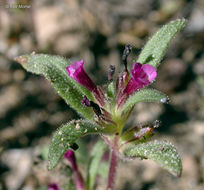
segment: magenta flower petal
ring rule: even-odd
[[[84,70],[83,65],[84,65],[84,61],[82,59],[81,61],[75,62],[71,64],[72,65],[66,67],[66,69],[68,73],[68,75],[72,78],[77,82],[92,92],[97,101],[99,102],[101,106],[104,106],[104,96],[100,89],[95,85],[93,81],[92,81]]]
[[[97,88],[96,86],[84,70],[83,65],[84,65],[84,61],[82,59],[81,61],[75,62],[71,64],[72,65],[66,67],[67,73],[68,71],[68,75],[80,84],[85,87],[91,91],[95,90]]]
[[[131,77],[126,86],[124,90],[122,88],[122,92],[120,89],[120,92],[117,98],[117,103],[119,108],[123,103],[124,103],[129,96],[137,90],[138,90],[144,87],[145,86],[150,85],[156,77],[157,75],[156,69],[152,66],[148,64],[144,64],[136,63],[133,65],[133,69],[131,71]]]
[[[78,169],[75,155],[74,151],[70,150],[67,150],[65,154],[64,153],[64,158],[68,159],[69,163],[70,162],[73,172],[74,176],[72,177],[74,177],[74,181],[76,189],[77,190],[83,190],[84,188],[84,182],[83,178]]]
[[[48,190],[60,190],[59,186],[55,183],[53,183],[48,186]]]
[[[157,74],[156,70],[152,65],[146,64],[142,66],[142,68],[144,72],[144,74],[145,72],[147,76],[149,81],[151,82],[156,78]]]
[[[69,161],[71,165],[73,170],[76,171],[78,170],[77,167],[76,159],[74,151],[70,150],[67,150],[65,154],[64,153],[64,158],[68,159],[68,161]]]
[[[156,78],[157,74],[156,69],[152,66],[148,64],[145,64],[143,65],[139,63],[135,63],[131,72],[132,77],[131,78],[127,85],[126,89],[123,91],[129,95],[136,91],[137,90],[142,88],[147,85],[151,84],[152,81]]]

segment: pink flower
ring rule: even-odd
[[[76,162],[76,159],[74,151],[70,150],[67,150],[65,154],[64,153],[64,158],[68,159],[68,161],[69,161],[71,165],[73,170],[76,171],[78,170]]]
[[[84,61],[82,59],[81,61],[75,62],[71,64],[72,65],[66,67],[66,69],[68,73],[68,75],[80,84],[85,87],[91,91],[92,91],[97,88],[96,86],[84,70],[83,65],[84,65]]]
[[[59,186],[55,183],[53,183],[48,186],[48,190],[60,190]]]
[[[65,154],[64,153],[64,158],[68,159],[69,163],[70,162],[73,172],[74,176],[72,177],[74,177],[74,181],[76,189],[77,190],[83,190],[84,188],[84,181],[81,174],[80,173],[78,169],[75,155],[74,151],[70,150],[67,150]]]
[[[131,77],[129,81],[128,80],[127,85],[123,83],[126,86],[119,86],[120,91],[117,97],[118,108],[119,107],[125,102],[129,95],[142,88],[145,86],[150,85],[156,77],[157,75],[156,69],[151,65],[147,64],[134,63],[133,68],[131,71]]]
[[[127,85],[124,91],[124,93],[127,93],[129,95],[136,91],[137,90],[143,88],[143,87],[148,85],[152,83],[155,78],[156,78],[157,74],[156,70],[152,65],[146,64],[143,65],[139,63],[135,63],[133,66],[133,69],[131,71],[131,75],[132,75],[130,80]]]
[[[66,69],[68,73],[68,75],[72,78],[77,82],[92,92],[97,101],[99,102],[101,106],[104,106],[104,96],[102,92],[101,91],[90,78],[84,70],[83,65],[84,65],[84,61],[82,59],[81,61],[75,62],[71,64],[72,65],[66,67]]]

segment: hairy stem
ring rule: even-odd
[[[109,172],[108,181],[107,190],[113,190],[114,186],[114,182],[116,173],[117,161],[118,161],[117,158],[118,160],[116,153],[116,151],[118,147],[118,138],[117,135],[114,139],[113,146],[111,150],[111,156],[110,165]]]

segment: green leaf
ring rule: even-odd
[[[123,148],[124,152],[124,154],[128,157],[139,157],[143,159],[152,159],[162,167],[167,170],[171,173],[176,176],[180,176],[182,171],[182,163],[179,155],[175,147],[171,144],[167,142],[164,142],[154,141],[152,142],[151,142],[139,144],[135,146],[127,146],[127,149]]]
[[[142,89],[136,92],[128,98],[124,105],[119,109],[121,109],[120,112],[123,113],[121,112],[125,113],[135,105],[136,103],[141,102],[156,102],[167,103],[169,100],[167,96],[163,93],[154,89],[150,89],[146,88],[144,89]]]
[[[115,100],[115,91],[114,82],[113,81],[109,83],[108,86],[108,97],[112,98],[113,99],[114,98]]]
[[[104,178],[108,178],[109,164],[109,162],[105,161],[107,162],[104,162],[100,163],[100,170],[98,170],[98,175],[102,176]]]
[[[92,109],[84,106],[80,103],[82,99],[85,94],[89,99],[93,100],[93,97],[91,93],[85,88],[76,82],[71,78],[68,75],[66,71],[66,67],[70,64],[67,60],[61,57],[57,56],[42,54],[32,54],[30,55],[23,55],[16,58],[15,57],[15,61],[19,62],[26,70],[35,74],[41,74],[45,76],[51,83],[57,92],[66,102],[68,104],[84,117],[88,119],[93,119],[94,114]]]
[[[88,166],[87,175],[87,180],[86,182],[87,190],[92,190],[94,186],[95,180],[99,167],[101,160],[107,148],[107,146],[103,143],[105,142],[99,141],[98,141],[93,150],[90,159]]]
[[[172,21],[169,23],[165,25],[157,32],[153,36],[147,43],[144,48],[140,54],[138,60],[136,61],[142,64],[146,64],[147,63],[155,67],[157,67],[158,66],[168,47],[170,42],[175,36],[186,24],[186,20],[184,19],[177,19],[179,20]]]
[[[68,183],[67,183],[63,189],[64,190],[76,190],[75,184],[74,183],[72,179],[70,179]]]
[[[55,133],[53,137],[49,148],[49,152],[48,157],[49,163],[48,167],[49,169],[53,169],[58,163],[65,153],[67,149],[69,149],[72,144],[79,138],[89,134],[98,133],[103,133],[104,131],[104,129],[100,126],[94,123],[84,120],[79,120],[77,121],[72,121],[64,125],[58,129]]]
[[[85,164],[83,163],[88,163],[89,159],[89,157],[87,156],[83,156],[86,155],[89,150],[89,147],[87,147],[86,139],[80,139],[78,140],[77,141],[77,145],[80,147],[76,150],[78,151],[75,151],[75,155],[77,159],[77,162],[80,163]]]

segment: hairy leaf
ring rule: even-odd
[[[57,92],[66,102],[68,104],[84,117],[89,119],[93,119],[93,114],[94,116],[92,109],[86,107],[81,104],[81,100],[82,100],[84,95],[86,95],[89,99],[93,100],[93,97],[91,93],[86,89],[69,77],[66,71],[66,67],[70,64],[67,60],[61,57],[57,56],[42,54],[33,54],[29,55],[26,55],[20,56],[14,59],[18,62],[28,71],[37,74],[41,74],[45,76],[51,83]]]
[[[165,25],[157,32],[153,36],[147,43],[139,56],[138,60],[136,61],[142,64],[146,64],[147,63],[155,67],[157,67],[158,66],[168,47],[171,40],[173,39],[177,32],[179,32],[186,24],[186,20],[184,19],[177,19],[179,20],[172,21],[169,23]]]
[[[49,169],[53,169],[58,163],[62,157],[65,153],[67,149],[69,149],[72,144],[79,138],[89,134],[98,133],[103,133],[104,129],[100,126],[94,123],[84,120],[79,120],[77,121],[72,121],[64,125],[57,130],[54,135],[51,142],[49,149],[48,159],[49,161]]]
[[[114,82],[110,82],[108,85],[108,97],[113,98],[115,98],[115,91]]]
[[[103,178],[107,178],[108,176],[109,166],[109,162],[105,161],[107,162],[102,162],[100,165],[100,170],[98,170],[98,175],[102,176]]]
[[[92,153],[88,166],[87,175],[87,179],[86,184],[87,182],[86,186],[87,184],[87,190],[92,190],[94,186],[95,182],[95,180],[99,167],[99,165],[103,156],[105,152],[107,147],[104,143],[105,142],[99,141],[98,141],[93,150]]]
[[[168,97],[163,93],[154,89],[150,89],[146,88],[144,89],[142,89],[136,92],[128,98],[124,105],[122,106],[120,111],[125,113],[126,112],[133,107],[136,103],[141,102],[156,102],[167,103],[168,101]]]
[[[70,178],[66,184],[64,186],[63,190],[76,190],[76,188],[72,178]],[[46,188],[46,190],[47,190],[47,189]]]
[[[167,170],[171,173],[176,176],[180,176],[182,171],[182,165],[180,157],[175,147],[171,144],[167,142],[164,142],[154,141],[152,142],[151,142],[139,144],[135,146],[129,146],[129,148],[127,144],[127,149],[123,148],[125,156],[130,157],[139,157],[143,159],[151,159],[158,163],[160,166]]]

